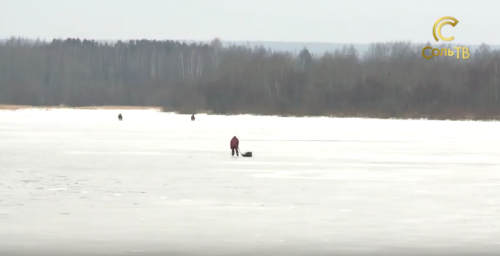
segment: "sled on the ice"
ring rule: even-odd
[[[246,152],[242,154],[242,157],[252,157],[252,152]]]

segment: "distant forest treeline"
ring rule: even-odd
[[[297,54],[240,46],[223,47],[219,39],[203,44],[188,44],[172,41],[136,40],[112,43],[100,43],[90,40],[70,39],[45,42],[15,38],[0,43],[0,104],[11,104],[45,106],[57,105],[82,106],[117,105],[140,106],[160,106],[166,109],[186,113],[205,111],[220,114],[324,115],[386,117],[469,118],[485,119],[500,116],[500,76],[499,72],[500,50],[492,50],[485,44],[469,54],[471,59],[465,60],[442,56],[430,60],[422,57],[422,49],[425,45],[415,45],[405,42],[372,44],[363,57],[351,46],[319,56],[312,55],[306,48]]]

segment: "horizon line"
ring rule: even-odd
[[[222,44],[227,43],[269,43],[292,44],[306,44],[329,45],[353,45],[364,46],[373,44],[384,43],[409,43],[413,45],[425,45],[430,43],[431,45],[448,44],[452,45],[456,44],[474,46],[479,46],[483,45],[492,46],[500,46],[500,44],[477,43],[473,44],[463,43],[432,42],[429,40],[426,42],[416,42],[409,40],[397,40],[379,41],[375,41],[368,43],[355,43],[351,42],[347,43],[334,42],[318,41],[295,41],[273,40],[224,40],[218,37],[209,40],[183,39],[163,39],[141,38],[117,39],[102,39],[78,37],[57,37],[49,38],[31,37],[15,36],[6,37],[0,38],[0,41],[6,41],[14,38],[19,39],[23,39],[33,41],[38,41],[49,42],[55,40],[80,39],[81,40],[91,40],[100,42],[137,41],[143,40],[152,41],[167,41],[190,42],[199,42],[201,43],[210,42],[216,39],[220,40]]]

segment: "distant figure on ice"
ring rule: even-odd
[[[121,112],[118,116],[119,121],[122,121],[122,117],[123,118],[121,114]]]
[[[191,121],[195,121],[195,118],[194,113],[191,117]]]
[[[230,144],[230,145],[232,152],[232,156],[234,156],[236,150],[236,155],[239,156],[239,141],[237,137],[235,136],[231,139]]]

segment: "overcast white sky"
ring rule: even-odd
[[[460,21],[455,28],[447,27],[442,30],[445,36],[456,36],[453,43],[466,44],[500,44],[500,1],[495,0],[310,0],[0,0],[0,38],[15,36],[50,39],[72,37],[115,40],[120,39],[160,39],[208,40],[219,36],[222,40],[265,41],[332,42],[337,43],[365,43],[385,41],[408,40],[415,42],[433,41],[432,26],[437,19],[443,16],[453,16]]]

